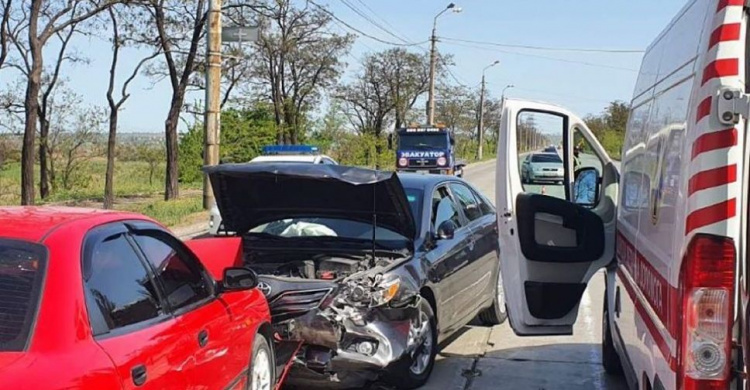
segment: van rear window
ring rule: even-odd
[[[33,329],[46,266],[47,254],[45,247],[37,244],[15,240],[0,239],[0,351],[22,351],[26,349]]]

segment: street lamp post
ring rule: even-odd
[[[484,106],[485,84],[485,73],[487,69],[496,65],[499,64],[499,60],[497,60],[492,63],[484,68],[482,72],[481,90],[480,94],[479,111],[478,136],[478,142],[477,159],[481,161],[483,157],[483,141],[484,119]]]
[[[436,43],[437,39],[436,32],[436,26],[438,18],[447,11],[451,10],[455,13],[461,12],[461,7],[456,7],[454,3],[450,3],[447,7],[440,12],[434,17],[432,33],[430,40],[431,41],[430,60],[429,88],[428,93],[428,100],[427,111],[428,125],[434,125],[434,113],[435,101],[434,97],[435,91],[435,76],[437,55],[436,50]]]

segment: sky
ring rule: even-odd
[[[587,48],[613,50],[644,50],[685,4],[685,0],[455,0],[456,6],[463,10],[459,13],[446,12],[438,19],[437,36],[446,38],[437,43],[440,52],[454,55],[449,80],[474,87],[479,85],[483,68],[498,59],[500,63],[486,71],[487,89],[490,95],[499,97],[504,86],[512,84],[516,87],[507,90],[506,96],[544,101],[560,105],[582,116],[601,112],[608,102],[615,100],[629,101],[633,90],[642,53],[592,53],[528,50],[454,41],[458,39],[516,45],[529,45],[562,48]],[[427,41],[431,32],[433,17],[450,2],[440,0],[315,0],[320,4],[326,4],[337,17],[364,32],[387,41],[402,42],[353,12],[345,3],[352,5],[391,32],[409,42]],[[120,117],[122,132],[161,132],[169,104],[170,90],[167,79],[157,83],[142,76],[131,87],[131,96]],[[83,96],[85,102],[104,106],[111,52],[105,36],[78,39],[75,47],[91,60],[87,65],[79,64],[66,68],[70,87]],[[393,47],[362,36],[357,39],[350,54],[344,60],[350,65],[344,80],[357,68],[358,60],[366,53]],[[128,74],[137,60],[135,53],[124,52],[120,75]],[[336,22],[331,29],[351,32],[343,24]],[[203,98],[202,94],[191,94],[187,102]],[[427,51],[428,44],[410,48],[416,51]],[[7,75],[0,82],[10,82]]]

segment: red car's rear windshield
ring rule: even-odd
[[[29,339],[32,333],[43,282],[47,259],[47,251],[44,246],[24,241],[4,239],[0,238],[0,352],[9,351],[24,351],[29,343]]]

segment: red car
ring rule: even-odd
[[[272,389],[276,380],[269,309],[263,294],[256,288],[257,276],[249,269],[236,267],[240,247],[209,239],[183,243],[154,221],[137,214],[76,209],[34,208],[0,208],[0,387],[10,389],[187,389]]]

